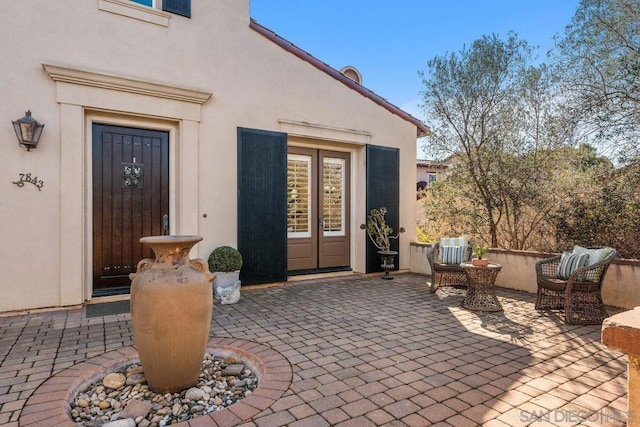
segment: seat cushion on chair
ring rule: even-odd
[[[464,258],[465,252],[467,250],[466,246],[440,246],[440,260],[439,258],[440,263],[450,265],[458,265],[462,262]]]
[[[539,278],[539,283],[542,287],[556,291],[564,291],[567,285],[567,281],[556,278],[545,277],[543,278]]]
[[[435,263],[434,268],[436,271],[441,272],[464,272],[464,271],[460,266],[459,264],[453,264]]]
[[[583,253],[582,254],[567,252],[563,252],[557,270],[557,275],[558,279],[567,280],[575,270],[588,266],[589,254]]]
[[[576,245],[573,249],[572,253],[577,254],[589,254],[589,260],[587,266],[593,265],[604,260],[608,256],[610,255],[613,250],[612,248],[606,247],[601,248],[597,249],[590,249],[586,248]]]

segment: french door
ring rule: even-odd
[[[288,271],[313,270],[340,267],[348,267],[350,263],[349,195],[350,171],[350,157],[349,153],[294,147],[289,147],[287,158],[287,250],[288,256],[287,265]]]

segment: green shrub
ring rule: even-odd
[[[416,231],[416,241],[419,243],[433,243],[439,240],[431,234],[427,229],[421,226],[417,226]]]
[[[211,272],[228,272],[240,270],[243,262],[241,254],[235,248],[228,246],[221,246],[212,251],[208,259],[209,268]]]

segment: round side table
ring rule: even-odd
[[[500,264],[490,263],[485,267],[478,267],[474,266],[470,263],[462,263],[461,265],[468,279],[468,287],[467,294],[462,303],[462,307],[470,310],[479,311],[502,311],[503,309],[495,295],[494,286],[495,280],[502,267]]]

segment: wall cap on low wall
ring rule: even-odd
[[[559,255],[561,254],[558,252],[544,252],[528,250],[515,250],[509,249],[489,248],[487,253],[506,254],[520,256],[529,256],[543,259]],[[613,264],[637,266],[640,266],[640,259],[629,259],[617,258],[612,261]],[[432,243],[411,242],[409,246],[414,247],[428,248],[432,246]]]
[[[640,307],[635,307],[634,309],[612,316],[604,320],[602,327],[602,340],[603,344],[609,347],[629,354],[640,355]]]
[[[509,254],[525,256],[530,256],[542,258],[546,258],[558,255],[558,253],[546,252],[533,251],[527,250],[512,250],[508,249],[488,248],[487,253],[494,253]],[[432,246],[433,243],[429,243],[411,242],[409,246],[422,247],[427,248]]]

